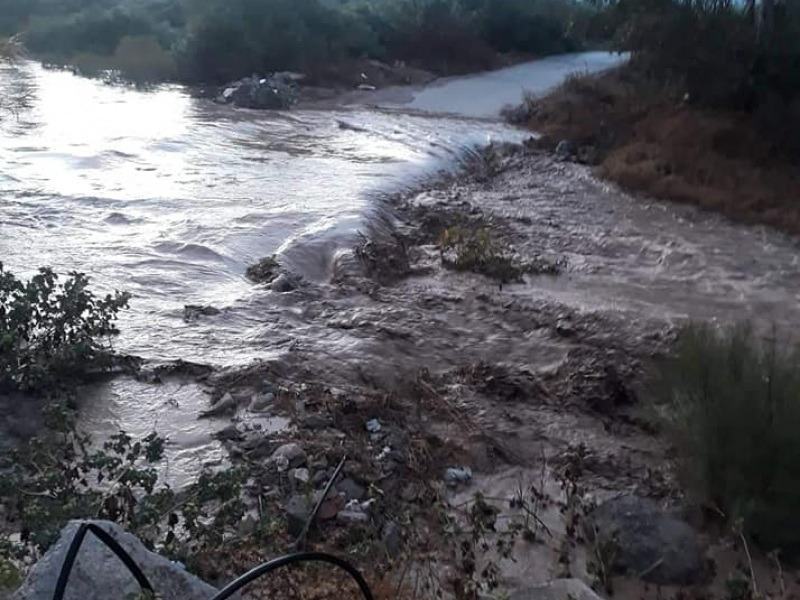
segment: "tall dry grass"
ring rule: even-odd
[[[698,501],[714,508],[731,522],[741,520],[745,531],[765,550],[781,549],[788,556],[800,554],[800,383],[800,347],[782,343],[774,336],[760,337],[747,324],[721,330],[705,324],[693,324],[683,330],[673,355],[659,365],[654,380],[657,405],[669,435],[678,451],[680,471],[687,488]]]

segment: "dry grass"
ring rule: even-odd
[[[760,134],[753,117],[742,113],[701,110],[684,103],[680,95],[650,84],[628,68],[599,76],[574,76],[544,100],[528,100],[528,126],[544,134],[544,143],[554,145],[561,139],[569,139],[580,145],[593,145],[600,151],[599,173],[628,189],[649,194],[659,198],[694,204],[723,213],[736,220],[767,224],[794,234],[800,233],[800,169],[782,145]]]

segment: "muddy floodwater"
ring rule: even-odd
[[[587,169],[543,159],[525,162],[467,190],[474,204],[510,224],[520,252],[562,258],[566,266],[561,276],[528,277],[524,284],[506,287],[502,303],[482,308],[482,295],[495,284],[422,277],[379,296],[343,296],[331,280],[363,231],[392,226],[385,199],[462,170],[481,147],[493,142],[522,142],[529,134],[500,122],[499,109],[520,99],[525,89],[541,93],[574,72],[605,69],[621,59],[602,52],[542,60],[487,74],[441,81],[421,90],[391,90],[336,109],[257,112],[218,106],[175,86],[141,92],[23,63],[0,71],[0,86],[26,90],[30,106],[0,123],[0,259],[9,270],[26,277],[42,265],[88,273],[99,290],[123,289],[132,292],[131,308],[121,320],[116,349],[153,363],[184,360],[227,369],[290,355],[309,358],[333,380],[387,381],[421,367],[446,369],[466,360],[493,358],[544,369],[565,360],[568,346],[543,336],[525,316],[514,311],[513,302],[550,302],[584,314],[602,313],[627,322],[672,322],[686,318],[757,319],[793,329],[800,321],[800,271],[796,241],[764,229],[737,226],[696,211],[631,198],[593,178]],[[156,387],[127,377],[84,389],[81,420],[88,431],[102,436],[121,427],[138,435],[156,429],[170,437],[170,479],[185,482],[205,464],[221,464],[226,456],[210,435],[230,422],[226,419],[196,420],[209,401],[205,388],[192,381],[175,380]],[[245,279],[245,268],[271,253],[305,283],[297,293],[279,294]],[[417,197],[416,202],[458,206],[459,197],[438,198],[434,190]],[[186,319],[185,305],[214,306],[218,314]],[[286,420],[250,419],[267,432],[287,426]],[[553,424],[565,432],[573,425]]]

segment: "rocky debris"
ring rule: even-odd
[[[266,77],[260,77],[256,75],[232,82],[223,87],[216,100],[219,104],[231,104],[239,108],[284,110],[291,108],[298,100],[297,82],[303,79],[303,75],[285,72],[279,72]]]
[[[411,273],[411,267],[406,240],[389,227],[384,228],[375,223],[368,237],[362,235],[359,243],[353,250],[355,258],[366,276],[381,284],[389,284],[402,279]]]
[[[280,265],[274,255],[260,259],[256,264],[247,268],[245,275],[249,280],[255,283],[270,283],[277,279],[280,274]]]
[[[395,521],[387,521],[382,528],[381,536],[381,540],[390,558],[394,558],[398,556],[402,549],[403,541],[401,529]]]
[[[611,499],[594,510],[587,523],[587,534],[595,543],[612,548],[613,561],[612,568],[637,576],[647,582],[662,585],[688,585],[701,582],[706,574],[704,556],[696,533],[689,524],[664,510],[652,500],[629,495]]]
[[[249,405],[249,410],[252,412],[263,412],[270,409],[275,399],[274,393],[269,392],[267,393],[259,394],[255,394],[251,397],[251,401]]]
[[[571,578],[567,579],[557,579],[541,585],[516,591],[507,596],[509,600],[602,600],[602,597],[595,592],[585,583],[578,579]]]
[[[369,521],[368,509],[371,503],[369,502],[360,503],[356,500],[352,500],[345,505],[344,509],[337,514],[337,520],[343,522],[352,524],[355,523],[365,523]]]
[[[140,590],[139,585],[113,552],[92,534],[88,533],[79,553],[66,589],[65,600],[106,600],[110,597],[119,598],[139,598]],[[111,535],[130,555],[154,587],[158,597],[164,600],[206,600],[216,594],[217,590],[189,573],[180,565],[147,550],[140,540],[117,525],[107,521],[91,521]],[[80,524],[78,521],[71,521],[62,531],[58,540],[32,568],[19,590],[12,596],[13,600],[50,600],[52,595],[69,546]]]
[[[304,468],[297,468],[292,470],[290,474],[292,478],[297,482],[301,484],[305,484],[309,482],[310,478],[310,473],[308,469]]]
[[[327,470],[321,470],[315,472],[311,480],[312,486],[315,488],[320,488],[326,484],[330,476]]]
[[[382,427],[380,421],[377,419],[372,419],[367,422],[365,426],[366,430],[370,433],[377,433],[381,431]]]
[[[299,278],[293,276],[287,273],[282,273],[276,277],[269,285],[270,290],[277,293],[288,293],[298,288],[300,282]]]
[[[359,132],[364,132],[368,131],[364,128],[353,124],[346,121],[337,119],[336,122],[340,130],[345,130]]]
[[[308,415],[302,422],[302,426],[307,429],[316,430],[323,429],[331,426],[332,424],[330,419],[322,415]]]
[[[346,502],[344,497],[338,494],[329,495],[321,505],[317,517],[321,521],[327,521],[337,517],[340,512],[346,508]],[[315,494],[315,499],[318,499],[321,495],[323,491],[320,491]]]
[[[455,487],[461,484],[468,484],[472,479],[472,470],[468,467],[451,468],[446,469],[444,480],[450,487]]]
[[[185,322],[189,323],[194,322],[205,316],[215,316],[221,314],[222,311],[212,306],[192,305],[186,305],[184,308],[183,317]]]
[[[200,418],[206,418],[234,412],[238,404],[230,393],[225,393],[217,402],[212,405],[211,409],[200,413]]]
[[[289,498],[284,507],[287,520],[288,533],[293,536],[298,536],[303,532],[307,520],[313,507],[308,497],[300,494],[295,494]]]
[[[224,441],[237,441],[242,439],[242,434],[233,423],[216,433],[214,437],[219,440]]]
[[[345,478],[336,485],[336,490],[341,493],[343,493],[348,500],[355,500],[360,501],[366,496],[366,489],[351,478]]]
[[[595,165],[599,163],[600,156],[596,146],[586,145],[578,148],[578,151],[575,159],[580,163],[588,165]]]
[[[306,463],[306,453],[298,443],[287,443],[277,448],[272,454],[270,458],[270,462],[278,466],[278,470],[287,470],[290,468],[296,468],[300,467]]]
[[[573,158],[577,153],[577,149],[575,143],[569,140],[562,140],[555,146],[555,153],[558,158],[565,160],[569,160]]]

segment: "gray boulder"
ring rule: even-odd
[[[84,541],[79,553],[66,588],[65,600],[107,600],[111,598],[125,599],[138,597],[140,588],[136,581],[117,557],[90,532]],[[117,525],[107,521],[91,521],[113,536],[130,555],[151,583],[160,599],[167,600],[209,600],[217,590],[186,571],[182,566],[146,549],[140,540]],[[62,531],[59,539],[33,567],[20,588],[12,595],[12,600],[51,600],[67,550],[81,522],[72,521]]]
[[[221,103],[232,104],[238,107],[254,109],[288,109],[296,102],[297,94],[296,81],[284,73],[277,73],[269,77],[262,78],[256,75],[233,82],[225,86],[217,98],[217,102]]]
[[[555,154],[560,158],[565,159],[569,159],[576,155],[577,150],[576,146],[572,141],[568,140],[561,140],[557,145],[555,149]]]
[[[611,499],[593,511],[587,523],[587,534],[591,539],[596,535],[596,541],[613,549],[613,564],[607,566],[641,578],[645,581],[661,585],[687,585],[701,582],[706,575],[704,555],[696,533],[689,524],[663,509],[656,503],[648,499],[628,495]]]
[[[602,600],[602,597],[597,594],[587,585],[582,580],[571,578],[569,579],[559,579],[540,585],[514,592],[509,596],[509,600]]]

